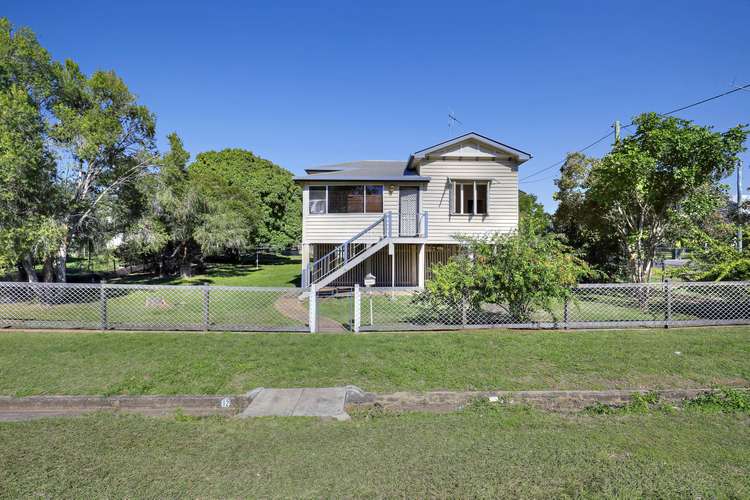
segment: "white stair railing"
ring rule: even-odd
[[[377,220],[357,234],[318,259],[310,265],[309,284],[314,285],[345,266],[351,261],[363,253],[373,244],[391,237],[392,233],[392,212],[386,212]]]

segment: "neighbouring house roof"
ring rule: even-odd
[[[294,176],[294,181],[347,181],[351,180],[360,181],[397,181],[428,182],[431,178],[418,175],[415,162],[437,153],[456,144],[471,140],[507,154],[520,164],[530,159],[531,154],[473,132],[455,138],[418,151],[409,156],[408,161],[388,160],[364,160],[312,167],[305,169],[307,175]]]
[[[352,180],[363,181],[401,181],[424,182],[430,181],[430,177],[419,176],[415,170],[407,169],[407,162],[395,160],[362,160],[331,165],[317,166],[306,169],[307,175],[295,176],[294,181],[312,181],[316,180],[329,181],[339,180],[344,181]]]

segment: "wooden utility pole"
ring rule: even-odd
[[[620,140],[621,134],[621,122],[618,120],[616,120],[613,125],[615,137],[615,144],[618,144]]]

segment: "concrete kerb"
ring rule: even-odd
[[[449,412],[459,410],[472,401],[478,399],[485,399],[504,405],[526,405],[550,411],[569,412],[579,411],[596,403],[612,405],[621,405],[630,401],[633,395],[638,394],[656,393],[662,402],[680,404],[683,400],[693,398],[703,393],[719,391],[714,388],[700,388],[696,389],[671,389],[659,390],[637,389],[592,391],[593,390],[582,390],[562,391],[558,390],[520,391],[468,391],[464,392],[446,391],[438,391],[421,393],[413,392],[401,392],[375,395],[374,401],[357,405],[363,407],[378,407],[387,410],[400,411]],[[750,388],[736,387],[742,390],[750,390]]]
[[[148,415],[167,415],[180,411],[187,415],[198,416],[218,415],[233,416],[244,410],[249,403],[245,396],[220,396],[31,396],[18,398],[7,396],[0,396],[0,418],[3,413],[24,414],[30,417],[43,416],[48,413],[61,416],[74,415],[98,411],[117,411],[137,413]]]
[[[297,390],[314,394],[318,391],[335,391],[334,395],[345,410],[376,407],[386,410],[403,411],[447,412],[459,410],[476,398],[486,398],[503,405],[528,405],[546,410],[567,412],[578,411],[597,402],[614,405],[625,404],[635,394],[657,393],[663,402],[677,404],[703,393],[718,391],[712,388],[649,390],[642,389],[591,391],[463,391],[397,392],[386,394],[369,393],[355,386],[335,388],[302,388]],[[179,411],[187,415],[200,416],[218,415],[227,416],[241,416],[265,388],[256,388],[243,395],[219,396],[38,396],[19,397],[0,396],[0,420],[23,420],[48,416],[71,416],[98,411],[116,411],[158,416],[169,415]],[[345,411],[329,415],[316,415],[314,409],[302,406],[297,411],[311,413],[307,416],[325,416],[346,420],[348,416]],[[750,390],[746,387],[735,387],[741,390]],[[328,399],[325,404],[332,405],[332,400]]]

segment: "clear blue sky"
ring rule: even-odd
[[[192,153],[229,147],[244,147],[297,173],[312,165],[360,159],[405,159],[412,152],[472,129],[535,155],[522,169],[521,177],[548,165],[605,134],[614,120],[629,121],[634,114],[648,110],[667,111],[750,81],[750,51],[747,33],[750,20],[750,1],[512,2],[299,2],[136,1],[109,2],[6,0],[0,14],[33,29],[55,58],[77,60],[85,71],[113,68],[148,107],[156,113],[161,147],[168,132],[178,131]],[[683,113],[684,117],[722,129],[750,121],[750,93],[742,91]],[[553,210],[551,171],[520,187],[539,196],[548,208]],[[448,129],[447,113],[453,111],[464,127]],[[601,155],[608,148],[605,142],[590,152]]]

